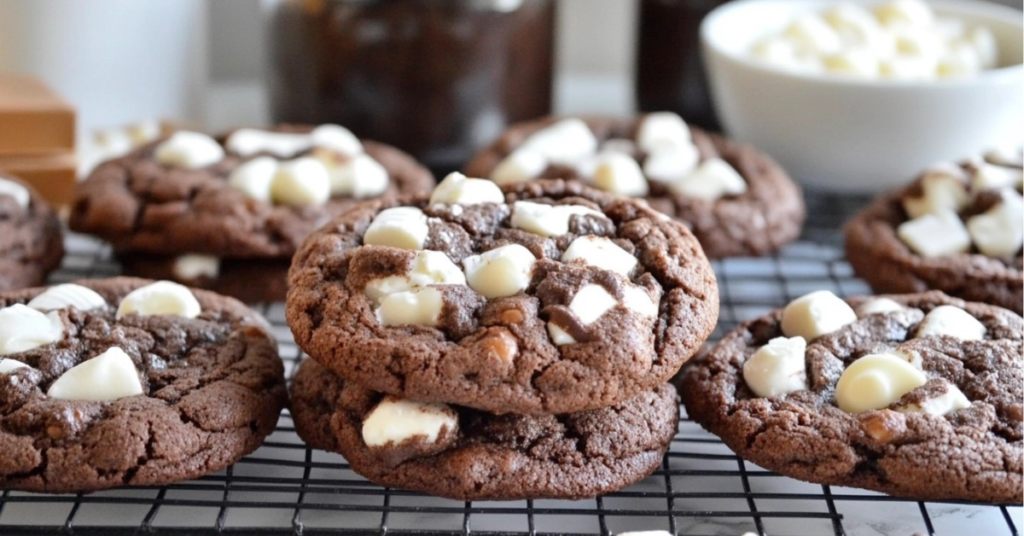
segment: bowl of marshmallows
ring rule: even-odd
[[[715,106],[724,127],[735,138],[757,145],[781,162],[793,176],[810,188],[850,192],[880,191],[907,182],[921,169],[936,162],[961,159],[987,151],[1019,148],[1024,137],[1024,66],[1021,59],[1024,30],[1021,11],[979,0],[855,0],[737,0],[715,9],[701,24],[701,41]]]

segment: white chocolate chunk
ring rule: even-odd
[[[548,159],[541,151],[520,148],[503,159],[491,172],[490,179],[497,184],[501,185],[525,182],[539,177],[548,166]]]
[[[805,354],[807,344],[804,338],[798,336],[790,338],[780,337],[770,340],[767,345],[761,347],[743,364],[743,376],[745,382],[758,397],[771,397],[807,389]]]
[[[467,282],[471,288],[488,299],[513,295],[525,289],[529,286],[536,257],[524,246],[517,244],[510,244],[487,251],[481,254],[468,257],[463,260]]]
[[[176,257],[172,267],[172,272],[176,278],[186,281],[197,279],[201,277],[210,278],[217,278],[219,274],[220,260],[217,256],[198,254],[187,254]]]
[[[550,205],[525,201],[518,201],[513,204],[511,219],[512,227],[525,230],[545,237],[558,236],[568,233],[570,220],[574,216],[582,216],[586,215],[603,216],[600,212],[581,205]]]
[[[606,312],[617,305],[618,301],[603,286],[595,284],[587,284],[580,288],[569,303],[569,308],[579,319],[582,325],[587,325],[591,324],[597,320]]]
[[[466,285],[466,279],[461,269],[444,253],[438,251],[425,250],[417,252],[410,265],[410,270],[403,275],[394,275],[372,280],[367,283],[363,291],[376,305],[385,296],[399,292],[411,290],[432,285]]]
[[[647,153],[656,152],[657,149],[674,148],[682,149],[692,145],[690,129],[685,122],[678,114],[671,112],[655,112],[646,114],[640,122],[636,135],[636,144],[643,151]]]
[[[0,196],[8,196],[12,198],[18,206],[24,209],[28,207],[30,200],[29,190],[20,184],[13,181],[0,178]]]
[[[934,18],[931,8],[922,0],[892,0],[892,1],[877,5],[873,9],[875,16],[882,25],[893,28],[922,27],[931,25]]]
[[[339,153],[343,155],[353,157],[364,153],[364,148],[362,144],[356,136],[349,130],[341,126],[333,124],[325,124],[315,128],[310,132],[309,137],[310,144],[314,147],[318,147]]]
[[[566,118],[532,134],[523,144],[520,148],[529,151],[538,152],[545,156],[549,161],[561,164],[571,164],[597,151],[598,141],[585,122],[577,118]]]
[[[822,60],[826,71],[834,74],[856,78],[875,78],[879,76],[881,67],[878,58],[870,50],[863,48],[851,48],[824,56]]]
[[[803,14],[790,23],[783,32],[783,37],[795,44],[801,54],[814,55],[830,54],[838,52],[842,46],[842,41],[838,33],[820,17],[814,14]]]
[[[43,313],[20,303],[0,309],[0,355],[8,355],[26,351],[59,341],[64,338],[64,326],[62,320],[57,312]]]
[[[947,336],[963,340],[983,340],[987,331],[984,325],[973,316],[962,309],[954,306],[943,305],[935,308],[929,312],[918,326],[914,337],[939,336]]]
[[[573,344],[577,342],[570,334],[552,322],[547,322],[547,331],[553,343],[559,346],[569,344]]]
[[[599,157],[592,181],[597,188],[612,193],[632,197],[641,197],[646,196],[649,190],[647,182],[639,165],[633,157],[623,153],[612,152],[603,154]]]
[[[389,444],[398,445],[408,440],[420,437],[431,443],[436,442],[443,431],[454,433],[458,428],[458,414],[447,405],[438,403],[425,403],[388,396],[377,405],[364,420],[361,433],[364,443],[370,447],[382,447]]]
[[[381,211],[372,221],[365,234],[363,240],[364,244],[388,246],[410,250],[421,250],[429,234],[429,228],[426,215],[420,209],[413,207],[395,207]]]
[[[229,151],[243,157],[247,157],[259,153],[268,153],[279,158],[291,158],[301,152],[308,150],[313,145],[309,135],[300,133],[287,133],[245,128],[234,131],[226,140],[225,145]]]
[[[29,368],[29,366],[17,360],[8,358],[0,358],[0,374],[4,374],[12,372],[22,368]]]
[[[294,206],[323,205],[330,197],[331,191],[330,180],[325,165],[314,157],[301,157],[294,160],[283,162],[279,164],[270,186],[270,197],[276,203]]]
[[[224,149],[211,137],[202,133],[187,131],[180,131],[175,133],[168,139],[157,146],[154,155],[157,162],[165,165],[190,169],[203,168],[221,161],[224,156]]]
[[[846,368],[837,383],[835,394],[837,404],[842,411],[854,414],[884,408],[897,401],[906,393],[926,383],[927,379],[926,375],[903,359],[887,354],[868,354],[856,360]]]
[[[389,185],[389,176],[387,171],[382,165],[367,154],[358,154],[338,160],[336,153],[330,152],[314,151],[313,155],[324,165],[327,171],[330,185],[330,194],[336,196],[347,196],[358,199],[362,199],[379,196],[385,192]]]
[[[970,218],[967,223],[967,227],[974,243],[980,252],[988,256],[1003,257],[1013,256],[1024,244],[1024,200],[1016,190],[1006,187],[1001,193],[1001,202],[984,213]]]
[[[80,311],[86,311],[104,307],[108,305],[103,297],[91,289],[77,284],[60,284],[51,287],[38,295],[28,302],[27,306],[40,311],[48,311],[72,307]]]
[[[976,193],[987,190],[1000,190],[1004,188],[1013,188],[1021,182],[1024,172],[1020,168],[1016,168],[994,165],[986,163],[979,163],[972,169],[971,186]]]
[[[729,195],[737,195],[747,191],[747,184],[741,175],[727,162],[719,158],[712,158],[703,162],[691,173],[681,180],[670,184],[669,189],[674,193],[708,201],[714,201]]]
[[[658,313],[658,305],[653,301],[648,292],[644,288],[633,285],[629,285],[623,288],[623,305],[628,309],[644,317],[656,317]]]
[[[788,337],[800,336],[809,342],[818,337],[835,331],[857,320],[857,315],[849,305],[830,291],[823,290],[809,293],[791,302],[784,308],[781,325],[783,333]]]
[[[926,399],[916,404],[913,403],[899,406],[894,409],[902,413],[921,413],[938,416],[943,416],[954,411],[970,407],[971,403],[958,387],[946,381],[947,391],[943,394],[933,398]]]
[[[504,195],[496,183],[484,179],[468,178],[461,173],[452,172],[442,182],[437,185],[430,198],[430,204],[451,204],[470,205],[486,203],[494,203],[503,204],[505,200]]]
[[[397,292],[384,296],[380,301],[380,305],[375,312],[379,323],[383,326],[408,325],[437,326],[444,303],[442,293],[434,287],[426,287],[407,291]]]
[[[946,210],[933,214],[927,214],[912,220],[902,223],[897,229],[897,235],[905,244],[922,257],[931,258],[965,252],[969,250],[971,241],[968,231],[955,212]]]
[[[877,297],[868,300],[859,305],[856,309],[857,318],[863,318],[870,315],[877,314],[882,314],[899,311],[904,309],[904,307],[892,299],[881,297]]]
[[[201,312],[201,306],[188,287],[169,281],[158,281],[147,285],[137,288],[124,297],[119,306],[116,315],[118,319],[131,314],[137,314],[142,316],[159,315],[170,315],[188,318],[196,318]]]
[[[906,361],[919,370],[923,370],[923,359],[919,352],[906,348],[896,347],[898,348],[891,349],[883,353],[894,356]]]
[[[695,169],[699,160],[699,151],[693,144],[678,147],[672,146],[666,148],[659,146],[655,151],[648,153],[643,162],[643,172],[649,180],[664,183],[671,183],[683,179]]]
[[[561,262],[569,262],[579,259],[588,265],[607,270],[613,271],[622,275],[628,277],[638,263],[635,257],[607,238],[587,235],[576,238],[569,246],[561,256]]]
[[[115,346],[108,349],[104,352],[83,362],[68,370],[52,383],[46,394],[52,398],[70,400],[97,401],[111,401],[130,396],[141,395],[144,391],[136,368],[130,357],[120,348]]]
[[[234,169],[229,176],[228,183],[232,188],[241,192],[248,198],[266,202],[270,202],[271,184],[278,169],[278,161],[272,157],[262,156],[243,163]]]
[[[935,168],[926,173],[921,180],[923,195],[919,197],[908,197],[903,199],[903,206],[911,220],[927,214],[934,214],[946,211],[958,212],[971,201],[966,188],[966,179],[960,166],[949,165]]]

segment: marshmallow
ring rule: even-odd
[[[1014,256],[1024,243],[1024,200],[1016,190],[1006,187],[1001,193],[1001,202],[984,213],[970,218],[967,223],[967,227],[974,243],[979,251],[987,256],[1004,257]]]
[[[262,156],[243,163],[234,169],[229,176],[228,183],[232,188],[241,192],[248,198],[266,202],[270,202],[271,192],[271,186],[278,168],[278,161],[272,157]]]
[[[835,331],[857,320],[857,315],[849,305],[830,291],[822,290],[807,294],[791,302],[784,308],[781,325],[783,333],[788,337],[800,336],[808,341],[812,341],[818,337]]]
[[[103,297],[91,289],[77,284],[60,284],[51,287],[38,295],[28,302],[27,306],[43,312],[71,307],[81,311],[86,311],[104,307],[108,305]]]
[[[577,317],[583,325],[588,325],[594,323],[606,312],[617,305],[618,301],[601,285],[591,283],[583,286],[579,289],[570,302],[569,308]]]
[[[443,431],[454,433],[458,428],[458,414],[447,405],[438,403],[427,403],[387,396],[370,412],[363,422],[361,432],[364,443],[370,447],[382,447],[390,444],[398,445],[408,440],[418,437],[432,443],[436,442]]]
[[[536,260],[535,256],[522,245],[510,244],[487,251],[481,254],[468,257],[463,260],[467,282],[471,288],[488,299],[513,295],[528,287],[531,281],[533,267]]]
[[[10,196],[18,206],[24,209],[28,207],[30,200],[30,195],[28,189],[16,182],[0,177],[0,196]]]
[[[877,314],[884,314],[899,311],[904,309],[904,307],[892,299],[881,297],[870,299],[859,305],[856,309],[856,314],[858,318],[863,318],[870,315]]]
[[[532,134],[519,149],[529,151],[538,152],[546,157],[549,161],[561,164],[571,164],[597,151],[598,141],[585,122],[577,118],[566,118]]]
[[[639,165],[633,157],[624,153],[613,152],[600,155],[592,180],[593,184],[599,189],[616,194],[632,197],[644,197],[649,191],[648,184]]]
[[[644,317],[655,317],[658,313],[658,304],[654,302],[647,291],[640,286],[629,285],[623,288],[623,305],[628,309]]]
[[[22,304],[16,304],[0,309],[0,356],[13,354],[30,350],[59,341],[64,338],[64,326],[62,320],[57,312],[43,313]]]
[[[780,337],[770,340],[768,344],[759,348],[743,365],[743,379],[750,388],[758,397],[771,397],[807,389],[805,354],[807,341],[800,336],[790,338]]]
[[[214,279],[219,276],[220,259],[216,256],[199,254],[187,254],[178,257],[173,261],[172,272],[177,279],[188,281],[202,277]]]
[[[974,317],[962,309],[954,306],[943,305],[935,308],[929,312],[918,326],[914,337],[939,336],[947,336],[962,340],[983,340],[987,331],[984,325]]]
[[[804,14],[797,18],[787,26],[783,32],[783,37],[793,43],[797,48],[800,54],[813,55],[830,54],[838,52],[842,46],[842,41],[838,33],[819,16],[812,14]]]
[[[577,342],[570,334],[552,322],[547,322],[547,329],[549,336],[554,344],[559,346],[569,344],[573,344]]]
[[[115,346],[98,355],[87,360],[68,370],[52,383],[46,395],[57,399],[91,401],[111,401],[130,396],[141,395],[144,391],[136,368],[130,357],[120,348]]]
[[[571,262],[578,259],[588,265],[618,273],[628,278],[638,262],[636,258],[609,239],[604,237],[590,236],[582,236],[577,238],[572,242],[561,256],[561,262]]]
[[[403,275],[394,275],[372,280],[367,283],[363,292],[375,303],[379,303],[382,298],[388,295],[431,285],[466,285],[466,277],[455,263],[454,264],[444,252],[425,250],[416,252],[415,256],[410,265],[410,270]]]
[[[337,153],[316,149],[310,154],[323,164],[327,170],[331,195],[342,196],[347,196],[359,199],[379,196],[385,192],[389,185],[389,178],[387,170],[378,162],[368,155],[360,154],[339,158]]]
[[[318,160],[312,157],[301,157],[294,160],[283,162],[278,165],[270,186],[270,197],[276,203],[295,206],[322,205],[330,198],[331,190],[330,179],[325,166]]]
[[[365,234],[363,240],[364,244],[388,246],[410,250],[418,250],[422,249],[429,233],[429,228],[426,215],[420,209],[413,207],[396,207],[382,210],[372,221]]]
[[[882,25],[892,28],[924,27],[932,24],[934,17],[932,10],[923,0],[893,0],[887,3],[876,5],[873,9],[875,16]]]
[[[582,216],[586,215],[603,216],[600,212],[581,205],[550,205],[525,201],[518,201],[513,204],[511,219],[512,227],[520,229],[546,237],[559,236],[569,232],[569,224],[572,216]]]
[[[221,161],[224,157],[224,149],[211,137],[202,133],[187,131],[179,131],[157,146],[154,154],[156,161],[161,164],[189,169],[196,169],[206,167]]]
[[[1007,167],[985,163],[979,163],[972,168],[971,187],[975,192],[979,192],[987,190],[1000,190],[1004,188],[1013,188],[1021,183],[1023,171],[1019,168]]]
[[[364,153],[364,148],[362,144],[359,140],[352,132],[345,128],[334,124],[325,124],[317,127],[312,130],[309,135],[309,141],[312,146],[325,149],[339,153],[346,156],[352,157]]]
[[[897,407],[896,410],[902,413],[920,413],[937,416],[943,416],[954,411],[970,407],[971,403],[963,393],[957,386],[945,381],[947,391],[943,394],[933,398],[929,398],[917,403],[911,403]]]
[[[697,147],[691,144],[686,146],[664,148],[660,146],[653,152],[648,153],[643,162],[643,172],[649,180],[664,183],[671,183],[683,179],[695,169],[699,161],[699,153]]]
[[[730,164],[719,158],[712,158],[703,162],[691,173],[682,179],[669,185],[670,191],[676,194],[708,201],[714,201],[728,195],[737,195],[747,191],[747,185],[744,179]]]
[[[647,153],[655,152],[660,149],[672,148],[683,149],[692,146],[690,129],[685,122],[678,114],[671,112],[655,112],[646,114],[640,122],[636,135],[636,144],[643,151]]]
[[[383,326],[410,325],[437,326],[444,303],[442,294],[438,289],[431,287],[425,287],[412,290],[392,293],[381,298],[380,305],[375,312],[378,322]]]
[[[888,354],[868,354],[856,360],[846,368],[837,383],[835,393],[836,402],[840,409],[846,412],[855,414],[887,407],[898,400],[908,392],[925,384],[928,379],[924,373],[904,360]]]
[[[831,54],[825,55],[822,59],[825,70],[838,75],[860,78],[875,78],[879,76],[881,69],[878,58],[869,50],[865,48],[850,48]]]
[[[548,161],[545,155],[538,151],[527,149],[519,149],[506,156],[491,172],[490,179],[497,184],[501,185],[525,182],[539,177],[548,166]]]
[[[275,132],[257,129],[240,129],[235,131],[226,139],[225,146],[229,151],[243,157],[247,157],[259,153],[268,153],[279,158],[290,158],[309,149],[312,144],[308,134]]]
[[[931,258],[965,252],[969,250],[971,243],[970,236],[967,229],[956,214],[948,210],[944,210],[937,213],[924,215],[915,219],[902,223],[897,229],[897,235],[907,246],[923,257]]]
[[[170,281],[158,281],[135,289],[123,298],[118,308],[116,315],[118,319],[131,314],[137,314],[142,316],[159,315],[170,315],[188,318],[196,318],[201,312],[201,307],[197,299],[187,287]]]
[[[921,182],[923,193],[922,197],[908,197],[903,199],[902,204],[909,217],[913,220],[926,214],[935,214],[945,211],[957,212],[964,208],[970,201],[970,197],[967,192],[966,181],[961,169],[956,166],[937,168],[926,173]]]
[[[17,370],[23,368],[31,368],[27,365],[19,361],[14,359],[4,358],[0,358],[0,374],[6,374]]]
[[[452,172],[442,182],[437,185],[430,198],[430,204],[451,204],[470,205],[486,203],[494,203],[503,204],[505,200],[504,195],[498,185],[493,182],[484,179],[468,178],[459,172]]]

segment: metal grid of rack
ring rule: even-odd
[[[957,503],[928,503],[904,500],[861,490],[807,484],[771,473],[742,460],[685,416],[658,472],[630,488],[590,500],[572,501],[459,502],[373,485],[352,472],[341,456],[307,448],[295,434],[289,414],[284,411],[276,429],[259,450],[224,471],[195,480],[157,488],[131,488],[86,494],[48,495],[6,491],[0,495],[0,534],[200,534],[223,533],[268,534],[613,534],[629,530],[661,530],[690,535],[739,535],[748,531],[763,535],[903,536],[976,534],[1018,536],[1022,513],[1021,505],[991,506]],[[756,259],[730,259],[714,263],[722,295],[721,319],[712,341],[743,321],[762,314],[808,291],[826,288],[844,296],[869,292],[842,258],[840,224],[866,199],[817,195],[808,197],[809,219],[801,239],[774,256]],[[67,237],[68,253],[53,282],[116,275],[119,269],[106,246],[85,236],[71,235]],[[289,377],[304,357],[292,340],[281,303],[268,303],[257,308],[271,321]]]

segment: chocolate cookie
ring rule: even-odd
[[[274,427],[287,395],[276,344],[263,317],[233,299],[171,283],[119,277],[0,294],[0,445],[0,488],[61,493],[96,490],[126,485],[160,485],[197,477],[222,469],[258,447]]]
[[[1024,322],[1018,314],[992,305],[967,302],[935,292],[852,299],[847,303],[827,293],[814,293],[764,317],[743,324],[688,369],[682,382],[681,395],[690,417],[715,434],[742,457],[768,469],[809,482],[865,488],[916,500],[962,500],[1019,504],[1024,466],[1022,371],[1022,337]]]
[[[582,499],[617,490],[643,479],[658,468],[678,425],[678,398],[674,388],[666,383],[609,408],[556,416],[494,415],[464,408],[414,402],[387,397],[343,380],[309,359],[300,366],[292,386],[292,413],[297,433],[312,447],[342,453],[354,471],[380,485],[413,490],[460,500],[507,500],[549,498]]]
[[[546,118],[512,125],[495,143],[478,153],[464,169],[468,176],[489,178],[503,184],[542,178],[580,179],[600,189],[647,200],[651,207],[687,224],[710,258],[761,255],[777,250],[798,237],[805,217],[805,208],[800,189],[771,158],[752,147],[688,126],[675,114],[660,112],[629,119],[590,117],[579,119]]]
[[[497,413],[567,413],[613,405],[667,381],[710,335],[718,315],[718,294],[714,274],[697,241],[682,224],[669,220],[640,202],[596,191],[574,181],[537,181],[511,186],[503,193],[491,182],[453,174],[438,186],[430,200],[420,197],[399,208],[393,200],[362,203],[311,235],[297,254],[290,272],[286,315],[297,344],[311,356],[346,379],[383,393],[430,402],[447,402]]]
[[[286,266],[298,246],[309,233],[362,199],[395,197],[428,191],[434,183],[431,173],[403,152],[385,145],[355,138],[341,127],[326,125],[315,128],[282,126],[270,131],[241,129],[219,141],[196,132],[179,132],[97,167],[78,188],[70,219],[71,229],[99,236],[113,244],[128,273],[171,279],[196,287],[220,290],[248,300],[283,300],[285,288],[278,269],[269,271],[238,269],[239,265],[252,261]],[[151,262],[152,255],[162,258]]]
[[[876,292],[901,293],[936,289],[963,299],[994,304],[1020,313],[1024,312],[1024,262],[1021,247],[1024,234],[1019,164],[1001,160],[996,164],[975,160],[956,165],[948,164],[925,172],[906,188],[882,196],[857,215],[845,226],[846,254],[856,274],[869,283]]]
[[[11,176],[0,174],[0,291],[27,287],[41,284],[49,273],[59,265],[64,253],[60,221],[51,208],[32,187]]]

